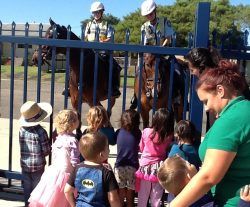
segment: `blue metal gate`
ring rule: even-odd
[[[140,71],[142,71],[142,54],[146,52],[161,55],[178,55],[185,56],[192,46],[184,48],[168,47],[133,45],[129,44],[129,31],[127,31],[125,39],[127,44],[117,44],[113,42],[111,43],[101,44],[97,42],[90,42],[69,40],[49,39],[42,38],[42,25],[40,25],[38,38],[30,37],[28,35],[28,25],[26,28],[24,37],[15,36],[15,23],[12,24],[12,35],[8,36],[2,34],[2,24],[0,21],[0,43],[9,43],[11,46],[11,66],[9,88],[9,129],[8,127],[9,135],[8,169],[2,169],[0,165],[0,177],[4,177],[9,179],[8,185],[11,186],[11,179],[22,179],[20,172],[13,171],[13,167],[12,162],[15,158],[12,153],[13,141],[13,114],[16,109],[14,106],[15,101],[15,77],[14,79],[15,67],[14,61],[15,53],[15,44],[24,44],[24,63],[23,98],[20,104],[24,102],[28,99],[27,88],[28,74],[28,63],[27,59],[28,53],[28,45],[38,45],[38,51],[41,55],[41,45],[47,45],[52,47],[52,61],[50,86],[49,101],[53,107],[58,104],[55,99],[55,59],[56,61],[55,51],[56,47],[63,47],[67,49],[66,58],[66,65],[65,88],[68,88],[69,69],[69,56],[70,48],[81,48],[81,63],[84,61],[84,49],[89,48],[96,50],[105,50],[110,52],[112,58],[113,51],[123,51],[125,55],[123,92],[121,112],[127,108],[126,104],[127,96],[127,82],[128,56],[129,52],[139,53],[140,57]],[[193,47],[208,47],[209,38],[210,3],[203,3],[198,4],[196,15],[195,34],[193,38],[190,38],[190,42],[193,41]],[[189,109],[189,113],[185,113],[184,118],[190,119],[195,125],[200,132],[202,129],[203,106],[198,99],[194,87],[196,79],[192,76],[190,96],[185,98],[190,104]],[[223,57],[241,60],[250,60],[250,53],[246,53],[250,48],[245,45],[243,50],[232,51],[222,47],[220,49]],[[38,63],[36,86],[36,100],[40,103],[42,94],[41,93],[41,58]],[[3,101],[1,71],[1,63],[0,66],[0,105]],[[53,114],[50,118],[49,134],[52,135],[53,123]],[[68,100],[65,96],[62,108],[68,108]],[[109,85],[109,101],[111,96],[111,82]],[[77,110],[82,111],[82,106],[80,102]],[[110,110],[110,100],[108,103],[108,110]],[[2,47],[0,47],[0,57],[2,53]],[[79,71],[83,72],[82,64]],[[83,83],[80,80],[80,90]],[[173,64],[170,70],[174,70]],[[111,67],[109,75],[111,75],[112,69]],[[1,139],[7,139],[7,137],[1,137]],[[140,103],[138,106],[138,110],[140,110]],[[70,27],[67,28],[70,32]],[[97,70],[97,65],[94,69]],[[190,82],[188,78],[187,83]]]

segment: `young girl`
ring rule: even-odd
[[[55,142],[52,146],[52,163],[44,173],[39,183],[32,193],[29,199],[30,207],[53,207],[57,206],[64,207],[68,207],[70,206],[64,195],[64,187],[73,169],[79,162],[79,157],[78,142],[73,131],[78,127],[79,123],[78,117],[76,112],[72,110],[61,110],[55,118],[55,125],[58,135]]]
[[[156,112],[153,117],[152,123],[152,127],[144,129],[142,135],[140,143],[140,151],[142,152],[140,162],[140,166],[136,174],[137,182],[138,198],[138,207],[146,207],[149,197],[150,197],[152,207],[159,207],[161,198],[163,193],[163,189],[158,181],[157,175],[157,171],[160,166],[161,162],[166,158],[166,153],[173,139],[174,123],[173,114],[164,108],[159,108]]]
[[[196,130],[194,125],[190,121],[186,120],[182,120],[177,123],[177,124],[175,128],[175,135],[177,140],[176,141],[177,143],[173,145],[168,156],[169,157],[171,157],[177,154],[181,157],[186,160],[190,163],[194,165],[197,169],[198,170],[201,165],[201,161],[198,154],[198,150],[196,146],[194,144],[195,140],[195,136]]]
[[[88,128],[82,133],[85,134],[91,132],[99,131],[100,132],[107,136],[109,144],[110,145],[114,145],[116,144],[116,140],[114,128],[112,126],[109,120],[107,112],[104,107],[100,106],[95,106],[90,108],[87,114],[87,118]]]
[[[134,206],[135,180],[135,176],[134,175],[139,166],[138,153],[139,149],[138,147],[140,140],[141,136],[141,132],[139,128],[140,122],[140,117],[139,113],[132,109],[128,109],[122,113],[120,121],[121,127],[117,132],[117,157],[115,165],[115,174],[119,187],[119,194],[122,205],[124,203],[124,199],[126,199],[126,207],[130,207]]]

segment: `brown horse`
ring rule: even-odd
[[[144,53],[144,61],[142,71],[142,78],[141,101],[140,99],[141,107],[141,115],[143,123],[143,128],[148,127],[149,123],[149,111],[153,108],[155,79],[155,67],[156,59],[155,55],[148,53]],[[170,61],[163,58],[160,58],[158,67],[159,65],[158,79],[156,83],[156,98],[157,96],[156,103],[156,110],[160,108],[168,108],[169,94],[170,66]],[[170,109],[174,111],[176,122],[182,119],[184,99],[185,84],[184,77],[179,77],[180,74],[174,74],[175,78],[173,88],[174,89],[172,99],[172,108]],[[135,96],[138,97],[139,95],[139,76],[138,74],[135,80],[134,88]]]
[[[90,107],[94,105],[93,101],[94,81],[95,54],[95,52],[91,49],[84,49],[83,82],[83,96],[82,102],[86,102]],[[81,48],[70,48],[70,73],[69,86],[71,101],[73,108],[77,110],[78,106],[79,89],[80,73],[80,58]],[[109,68],[109,63],[106,58],[105,58],[98,54],[98,75],[96,93],[96,105],[101,105],[100,101],[108,99]],[[53,38],[53,28],[55,29],[56,39],[67,39],[67,34],[68,32],[66,27],[58,25],[50,19],[51,26],[46,32],[45,38]],[[43,63],[50,59],[51,59],[52,49],[50,46],[43,45],[42,48],[42,59]],[[59,54],[59,53],[66,54],[66,48],[56,47],[56,53]],[[74,33],[70,31],[70,40],[81,40]],[[113,70],[121,70],[120,66],[113,60]],[[117,97],[111,96],[111,110],[114,105]],[[33,56],[33,61],[38,63],[38,51]]]

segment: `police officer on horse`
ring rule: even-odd
[[[146,0],[142,3],[141,8],[141,15],[146,17],[147,21],[141,26],[141,31],[145,31],[144,40],[144,45],[158,45],[157,38],[157,33],[161,31],[161,36],[159,45],[164,46],[170,46],[171,44],[171,37],[174,33],[174,31],[171,25],[170,21],[165,18],[161,18],[157,17],[157,7],[156,3],[152,0]],[[132,98],[130,108],[135,109],[137,106],[137,97],[134,95]]]

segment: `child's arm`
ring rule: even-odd
[[[118,190],[115,190],[108,192],[108,199],[111,207],[121,207],[121,204],[118,193]]]
[[[240,197],[241,199],[238,205],[238,207],[250,207],[250,186],[248,185],[244,186],[242,189],[241,187],[240,193]]]
[[[74,195],[74,187],[70,186],[67,182],[64,189],[64,193],[66,198],[71,206],[71,207],[75,207],[76,205],[76,201]]]

